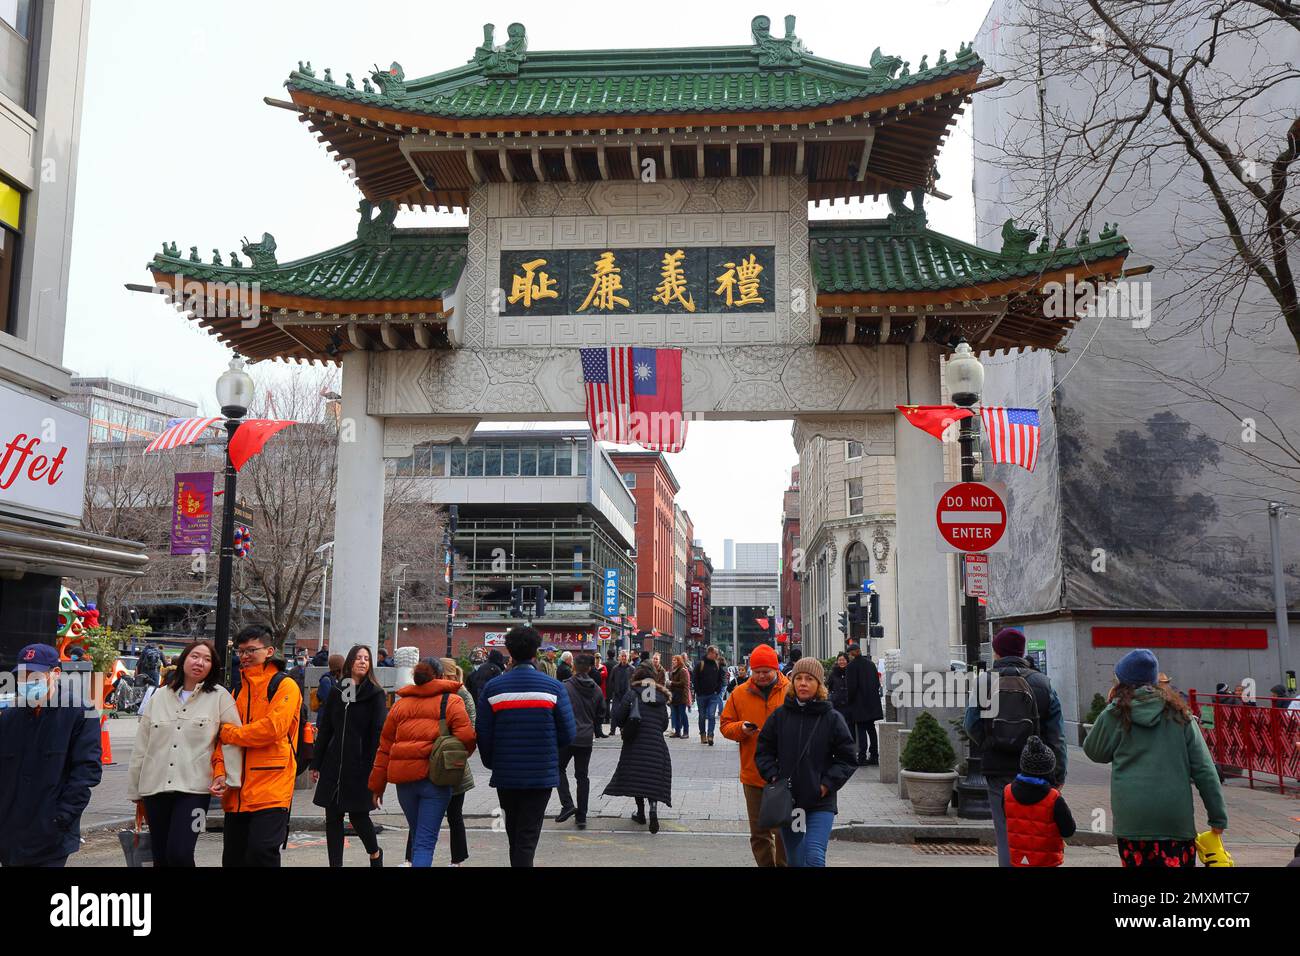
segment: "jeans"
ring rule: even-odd
[[[145,797],[143,801],[150,832],[154,868],[195,868],[194,853],[199,834],[206,829],[206,816],[211,794],[197,794],[174,792],[164,792]],[[203,826],[197,826],[196,821],[203,821]]]
[[[1010,781],[1006,779],[998,779],[988,778],[988,792],[996,843],[998,862],[999,867],[1010,867],[1011,865],[1004,805],[1004,788]]]
[[[280,848],[287,841],[289,821],[289,808],[270,808],[249,812],[229,812],[224,815],[222,867],[262,867],[277,868],[281,866]]]
[[[826,867],[826,851],[835,815],[832,811],[807,811],[804,817],[803,832],[797,832],[788,826],[781,828],[781,839],[784,846],[788,867]]]
[[[465,792],[452,796],[446,812],[446,818],[450,833],[451,861],[454,865],[465,861],[468,857],[467,835],[463,815]]]
[[[699,732],[703,735],[713,735],[715,729],[717,715],[720,710],[720,695],[715,693],[710,695],[699,695],[698,700],[700,710],[699,715]]]
[[[343,864],[344,836],[344,810],[332,806],[325,809],[326,836],[328,861],[331,868],[341,868]],[[353,827],[368,854],[375,854],[379,849],[376,832],[368,812],[348,812]]]
[[[688,706],[684,704],[672,705],[671,711],[672,727],[673,732],[683,736],[689,736],[690,729],[689,722]]]
[[[397,784],[397,792],[399,803],[412,831],[412,867],[431,868],[439,831],[451,797],[451,788],[447,786],[437,786],[425,779],[417,781]]]
[[[567,809],[575,806],[568,782],[567,771],[570,760],[574,764],[577,793],[576,820],[585,824],[589,802],[590,783],[588,770],[593,747],[576,747],[571,745],[563,748],[560,754],[558,793],[562,809]]]
[[[496,791],[504,814],[511,866],[527,868],[532,867],[536,848],[540,838],[547,804],[550,797],[551,788],[505,789]]]

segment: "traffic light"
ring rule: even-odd
[[[511,593],[511,606],[510,617],[521,618],[524,616],[522,606],[523,593],[521,587],[515,587]]]
[[[862,623],[862,593],[853,593],[848,596],[848,611],[850,623],[855,624]]]
[[[880,608],[880,595],[873,591],[868,594],[869,601],[868,620],[869,626],[875,627],[881,625]]]
[[[841,633],[842,634],[847,636],[849,629],[849,616],[847,612],[840,612],[838,620],[838,628]]]
[[[536,592],[535,611],[534,616],[539,618],[545,615],[548,593],[545,588],[539,587]]]

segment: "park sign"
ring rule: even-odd
[[[1007,517],[1004,487],[998,483],[959,482],[955,483],[939,483],[935,484],[936,512],[939,550],[945,552],[969,553],[1005,552],[1007,548],[1005,536]]]
[[[59,405],[0,384],[0,510],[25,517],[37,517],[63,524],[78,524],[83,513],[89,438],[89,419]]]

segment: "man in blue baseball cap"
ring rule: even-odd
[[[80,819],[102,774],[99,721],[82,700],[67,701],[59,692],[60,658],[56,648],[45,644],[31,644],[19,651],[16,664],[17,696],[14,706],[0,711],[0,758],[5,770],[0,775],[0,866],[62,867],[80,845]]]

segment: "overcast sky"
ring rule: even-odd
[[[354,237],[359,195],[343,172],[292,113],[265,105],[262,97],[288,98],[282,84],[299,59],[359,80],[374,65],[399,61],[412,79],[468,62],[488,20],[495,21],[499,40],[510,22],[524,22],[533,50],[749,44],[749,20],[765,11],[780,34],[785,13],[797,14],[796,33],[817,56],[864,65],[874,47],[916,63],[974,38],[989,0],[927,0],[849,5],[812,0],[765,10],[753,4],[664,1],[646,6],[577,2],[551,7],[513,2],[461,5],[375,0],[371,2],[232,0],[216,5],[157,0],[117,0],[93,4],[79,161],[65,365],[82,375],[106,375],[180,396],[214,411],[213,384],[228,360],[228,351],[154,296],[126,291],[123,284],[151,282],[145,265],[165,240],[198,247],[203,259],[239,250],[240,237],[274,233],[281,262],[318,252]],[[796,459],[787,420],[759,423],[693,423],[685,452],[669,457],[697,533],[720,568],[723,539],[776,541],[782,493]],[[973,238],[969,114],[965,115],[940,158],[941,188],[954,199],[926,205],[932,227],[960,238]],[[464,217],[403,212],[397,225],[464,224]],[[812,210],[812,217],[884,215],[878,208],[840,205]],[[273,374],[291,374],[294,367],[281,365]]]

